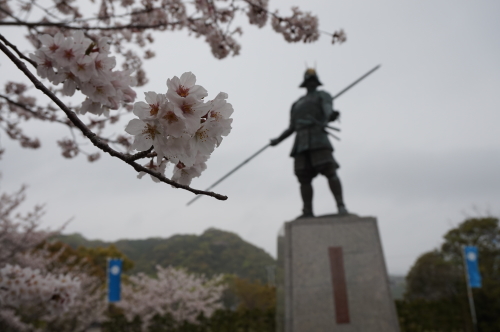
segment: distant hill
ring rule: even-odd
[[[234,274],[242,278],[261,281],[267,284],[267,276],[266,267],[275,265],[275,260],[263,250],[243,240],[236,234],[216,229],[210,228],[200,235],[175,235],[169,238],[151,238],[140,240],[121,240],[114,242],[107,242],[99,240],[88,240],[78,233],[60,236],[57,238],[75,248],[79,246],[90,247],[106,247],[112,244],[134,262],[135,266],[129,273],[143,272],[149,274],[155,274],[155,265],[182,267],[187,268],[190,272],[206,274],[210,276],[216,274]],[[395,299],[401,299],[405,289],[405,280],[403,276],[389,276],[391,291]]]
[[[208,275],[223,274],[234,274],[242,278],[267,282],[266,266],[275,265],[275,260],[263,250],[243,240],[236,234],[216,229],[210,228],[200,235],[175,235],[169,238],[150,238],[142,240],[121,240],[114,242],[108,242],[97,240],[88,240],[78,233],[67,235],[60,235],[57,239],[75,248],[79,246],[90,247],[104,247],[114,245],[136,264],[130,273],[143,272],[147,274],[155,274],[155,265],[181,267],[187,268],[191,272]]]

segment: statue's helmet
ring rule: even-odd
[[[317,75],[316,70],[312,68],[308,68],[304,74],[304,79],[300,86],[300,87],[304,87],[306,86],[306,82],[308,82],[311,80],[315,82],[319,85],[322,85]]]

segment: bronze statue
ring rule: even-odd
[[[321,173],[327,177],[332,192],[337,203],[339,214],[348,214],[343,201],[341,184],[336,174],[336,170],[339,166],[332,155],[333,148],[328,139],[327,134],[334,135],[326,132],[326,128],[337,130],[339,129],[327,125],[329,121],[335,121],[339,115],[338,111],[333,110],[333,101],[378,69],[382,65],[377,65],[372,69],[332,97],[327,92],[315,90],[321,83],[314,69],[308,69],[304,76],[304,82],[299,86],[307,88],[308,93],[292,105],[290,127],[279,137],[274,139],[235,167],[205,190],[208,191],[216,186],[269,147],[276,145],[296,131],[297,135],[291,156],[295,158],[295,172],[301,185],[301,192],[304,203],[303,215],[299,217],[308,217],[313,216],[312,207],[312,198],[313,194],[311,182],[316,175]],[[187,203],[188,206],[204,195],[197,195]]]
[[[275,146],[296,131],[296,136],[291,155],[294,159],[294,171],[300,184],[300,190],[303,203],[303,214],[298,218],[313,217],[312,200],[313,196],[312,179],[321,173],[328,179],[329,186],[336,202],[339,214],[348,214],[343,200],[341,183],[336,171],[339,167],[333,156],[333,147],[328,138],[328,134],[325,128],[329,121],[335,121],[341,114],[333,109],[332,97],[328,92],[316,90],[318,86],[322,85],[314,69],[307,69],[304,75],[304,80],[300,86],[307,89],[307,94],[292,104],[289,128],[284,131],[279,137],[271,140],[270,145]]]

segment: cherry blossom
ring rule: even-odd
[[[191,104],[191,102],[201,102],[208,94],[206,90],[201,86],[196,84],[196,76],[190,72],[185,72],[179,79],[176,75],[171,79],[167,79],[167,88],[168,86],[167,97],[173,102],[175,102],[182,106],[185,100],[189,100]]]
[[[189,185],[192,179],[199,176],[207,167],[206,162],[213,151],[222,141],[222,136],[227,136],[231,130],[233,107],[226,101],[228,94],[221,92],[213,100],[205,101],[204,99],[208,93],[202,86],[196,84],[196,76],[190,72],[186,72],[179,77],[175,76],[167,81],[167,94],[161,94],[149,91],[145,93],[146,102],[139,101],[134,104],[134,114],[140,119],[131,119],[125,130],[135,138],[131,148],[140,151],[146,151],[152,147],[157,156],[157,163],[151,162],[150,166],[159,165],[165,160],[175,165],[172,180],[180,184]],[[166,169],[162,167],[161,173]]]
[[[142,120],[149,120],[158,119],[160,114],[162,113],[161,110],[165,109],[167,101],[165,94],[158,94],[155,92],[150,91],[144,93],[146,102],[139,101],[134,104],[133,113],[137,116]]]
[[[139,119],[132,119],[129,123],[125,129],[126,132],[134,136],[134,142],[131,148],[140,151],[144,151],[148,149],[153,146],[157,152],[160,152],[165,139],[162,133],[162,128],[161,124],[157,121],[153,120],[149,120],[143,121]]]
[[[157,172],[161,174],[163,174],[167,165],[168,164],[166,160],[161,161],[158,165],[153,162],[155,161],[151,160],[150,162],[144,165],[146,168],[150,169],[155,172]],[[147,173],[143,172],[139,172],[137,176],[138,179],[141,179]],[[155,177],[150,175],[152,180],[157,183],[161,182]]]
[[[143,61],[154,57],[156,53],[150,46],[158,37],[153,32],[185,30],[190,35],[201,38],[209,45],[212,53],[218,59],[238,55],[241,49],[238,38],[242,33],[237,14],[246,15],[250,24],[263,28],[270,17],[272,28],[290,42],[311,42],[319,37],[317,16],[294,7],[290,16],[282,16],[269,10],[269,0],[198,0],[189,2],[184,0],[138,1],[133,0],[85,2],[85,11],[80,10],[81,1],[56,1],[55,5],[36,0],[13,6],[14,0],[5,0],[0,3],[0,24],[20,29],[27,28],[27,38],[36,49],[28,58],[7,38],[1,36],[0,46],[4,53],[15,52],[8,57],[52,102],[47,106],[38,105],[34,97],[0,91],[0,129],[6,131],[9,137],[20,142],[23,147],[38,148],[41,141],[23,134],[23,122],[30,118],[64,125],[71,129],[78,127],[83,138],[92,141],[93,145],[129,164],[137,170],[147,172],[136,160],[151,157],[148,153],[140,153],[136,156],[130,155],[133,139],[118,132],[110,134],[106,127],[111,124],[117,124],[126,111],[131,111],[137,94],[132,87],[144,85],[149,81],[143,67]],[[198,154],[206,155],[219,145],[230,129],[230,119],[214,121],[206,113],[206,90],[197,85],[195,75],[188,72],[167,82],[166,101],[160,109],[154,125],[166,140],[151,152],[161,159],[168,156],[170,164],[180,162],[187,167],[193,166]],[[94,152],[86,152],[79,147],[83,142],[72,132],[71,144],[59,144],[65,157],[80,155],[67,153],[66,146],[72,146],[87,155],[89,161],[96,160]],[[39,76],[58,87],[52,89],[32,79],[28,68],[19,62],[27,61],[35,67]],[[56,95],[75,96],[84,95],[82,104],[60,100]],[[331,35],[335,44],[345,41],[345,34],[341,30]],[[73,118],[73,111],[80,115],[90,114],[106,117],[98,120],[91,116]],[[224,196],[203,191],[203,193],[224,200]],[[179,186],[200,195],[200,190]],[[161,181],[176,186],[164,176]],[[183,52],[181,48],[172,45],[172,49]],[[138,119],[147,120],[141,112]],[[140,138],[134,147],[142,146]],[[118,62],[122,70],[116,70]]]
[[[59,32],[57,33],[56,33],[54,37],[48,34],[43,34],[38,36],[39,41],[41,42],[42,46],[39,50],[46,54],[48,55],[46,56],[52,57],[54,56],[56,52],[61,46],[65,40],[65,38],[63,34]]]
[[[254,24],[258,26],[258,27],[262,27],[266,24],[268,16],[267,7],[268,9],[268,0],[248,0],[249,8],[248,6],[247,14],[250,24]]]
[[[90,80],[94,76],[96,76],[95,63],[92,58],[84,54],[80,54],[74,61],[70,63],[70,69],[73,74],[82,82],[86,82]]]
[[[162,124],[167,134],[168,135],[173,138],[178,138],[182,136],[186,131],[186,119],[181,109],[177,107],[176,108],[172,102],[168,102],[164,104],[164,107],[160,109],[159,120],[161,124]]]
[[[40,270],[27,267],[23,268],[7,264],[7,265],[0,269],[0,306],[19,307],[23,304],[28,303],[33,306],[40,305],[46,306],[50,312],[65,312],[74,302],[75,296],[79,292],[80,284],[79,280],[67,275],[62,275],[42,274]]]
[[[109,39],[104,37],[99,39],[97,44],[88,38],[81,31],[77,31],[68,37],[64,37],[60,32],[53,37],[46,34],[39,37],[42,46],[34,54],[29,55],[39,66],[38,73],[42,78],[46,78],[56,85],[63,83],[62,94],[72,97],[78,88],[87,98],[80,109],[84,114],[88,112],[98,115],[106,113],[101,107],[115,110],[119,108],[122,103],[129,103],[135,101],[136,93],[131,88],[136,82],[131,76],[133,70],[125,70],[121,71],[113,70],[116,65],[116,61],[114,57],[109,56]]]
[[[40,77],[49,79],[50,81],[54,81],[56,73],[55,74],[54,68],[54,64],[51,58],[44,53],[43,51],[39,50],[38,50],[33,53],[30,54],[30,58],[36,62],[37,64],[37,73]]]
[[[193,178],[199,177],[203,171],[207,168],[206,161],[207,157],[201,154],[197,156],[195,163],[191,167],[187,167],[181,163],[177,164],[174,169],[174,173],[171,179],[182,184],[189,185]]]
[[[178,322],[187,321],[196,324],[196,318],[201,312],[206,317],[210,317],[216,310],[222,308],[221,297],[225,287],[222,282],[222,275],[211,279],[201,276],[192,275],[181,269],[157,266],[157,278],[152,278],[142,273],[130,277],[130,284],[123,284],[123,300],[116,305],[123,309],[126,317],[131,321],[137,316],[141,317],[143,331],[147,331],[147,327],[153,316],[169,314]]]
[[[278,16],[276,12],[272,19],[272,26],[275,31],[281,33],[287,42],[296,42],[300,41],[307,42],[311,42],[316,41],[319,37],[318,24],[318,20],[316,16],[311,15],[311,13],[304,13],[297,7],[292,7],[293,16],[283,18]]]
[[[75,62],[77,58],[85,54],[85,46],[80,43],[76,43],[72,37],[67,37],[54,53],[53,58],[58,66],[62,67],[69,66],[74,62]]]
[[[227,103],[226,99],[228,98],[228,94],[222,92],[217,95],[215,99],[207,103],[209,108],[207,115],[207,119],[206,124],[211,127],[217,141],[217,146],[219,146],[222,141],[222,136],[228,136],[231,130],[232,119],[230,117],[234,111],[231,104]]]
[[[43,214],[41,207],[37,207],[32,211],[25,214],[20,214],[16,212],[25,198],[24,188],[13,194],[1,194],[0,199],[0,318],[2,326],[6,326],[16,331],[36,331],[41,322],[49,322],[54,326],[71,325],[64,330],[71,331],[84,331],[92,321],[102,320],[102,314],[105,308],[104,294],[97,279],[86,274],[84,265],[70,268],[58,263],[59,255],[63,252],[55,253],[47,251],[43,243],[59,232],[39,230],[40,219]]]

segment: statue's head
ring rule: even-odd
[[[315,85],[315,87],[322,85],[318,77],[315,69],[311,68],[310,68],[308,69],[307,69],[304,75],[304,79],[300,87],[306,87],[310,86]]]

